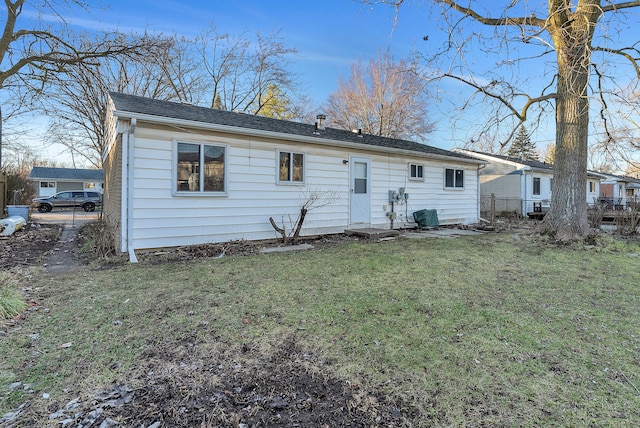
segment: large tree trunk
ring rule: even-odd
[[[570,241],[583,238],[589,233],[587,214],[586,187],[588,150],[589,104],[587,91],[591,51],[590,42],[599,14],[596,2],[587,1],[573,13],[568,13],[565,8],[559,13],[553,13],[554,2],[558,8],[565,7],[561,2],[550,1],[553,30],[550,30],[555,44],[558,60],[558,75],[556,107],[556,153],[554,167],[554,179],[550,211],[545,218],[546,227],[559,241]]]
[[[556,109],[556,154],[554,166],[554,180],[552,192],[551,208],[546,218],[547,224],[558,240],[564,241],[584,237],[589,231],[587,216],[586,185],[587,174],[589,107],[589,103],[586,93],[586,76],[572,72],[566,77],[560,76],[558,86],[563,85],[571,86],[568,90],[558,89],[558,96]]]

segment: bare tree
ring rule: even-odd
[[[552,165],[555,161],[555,144],[551,143],[550,143],[545,146],[545,147],[542,154],[542,158],[544,162]]]
[[[88,4],[82,0],[5,0],[2,12],[4,16],[4,25],[0,39],[0,91],[3,102],[4,121],[17,115],[34,109],[36,101],[41,101],[49,95],[51,81],[63,75],[79,65],[91,63],[101,58],[137,52],[142,47],[123,35],[116,32],[99,34],[92,44],[86,44],[87,35],[72,32],[66,18],[79,11],[88,12]],[[23,12],[26,7],[30,7],[30,15],[38,18],[30,19],[23,16]],[[137,42],[147,42],[148,39],[140,38]],[[0,163],[2,145],[0,141]]]
[[[610,108],[615,113],[608,116],[608,126],[605,133],[591,146],[591,151],[613,163],[617,160],[621,161],[624,165],[619,165],[619,170],[629,170],[640,169],[640,161],[639,157],[640,151],[640,93],[637,88],[629,89],[619,91],[620,96]]]
[[[579,239],[589,233],[585,187],[588,155],[588,134],[591,108],[590,97],[594,98],[600,106],[597,114],[606,130],[608,99],[615,96],[623,70],[610,64],[620,65],[619,59],[628,66],[633,81],[640,77],[639,54],[637,44],[614,46],[623,23],[630,18],[624,11],[640,6],[640,1],[552,0],[545,2],[521,1],[506,1],[503,8],[489,7],[479,1],[431,0],[432,5],[441,6],[438,15],[449,31],[444,48],[433,55],[429,64],[434,72],[426,78],[432,82],[445,78],[464,83],[484,102],[491,101],[495,107],[484,109],[492,112],[491,127],[508,125],[511,129],[511,137],[521,123],[529,121],[535,122],[534,114],[555,111],[556,137],[554,172],[554,189],[550,210],[545,219],[546,230],[561,241]],[[539,67],[551,67],[539,75],[540,84],[534,95],[530,83],[518,78],[518,69],[509,66],[523,67],[522,60],[529,60]],[[495,68],[483,75],[470,63],[469,48],[500,59]],[[381,1],[401,8],[403,0]],[[448,59],[449,66],[437,67],[444,59]],[[617,74],[612,80],[614,67]],[[502,144],[508,144],[509,137]]]
[[[201,97],[205,89],[198,65],[188,50],[188,43],[184,40],[174,38],[157,38],[152,41],[137,43],[146,46],[135,55],[114,56],[72,66],[62,77],[52,79],[49,84],[56,87],[41,108],[52,120],[48,130],[47,142],[64,145],[74,158],[79,157],[98,168],[102,167],[101,159],[105,146],[105,118],[108,92],[112,90],[157,99],[194,103]]]
[[[5,0],[5,21],[0,43],[0,88],[27,88],[36,92],[44,90],[50,77],[66,72],[70,66],[81,64],[100,58],[124,54],[137,51],[140,47],[119,33],[103,33],[91,45],[83,44],[87,36],[71,33],[65,18],[65,12],[75,7],[86,11],[87,5],[83,0],[29,1],[38,16],[49,16],[53,19],[49,22],[42,19],[34,21],[30,26],[21,27],[19,23],[23,9],[28,0]]]
[[[272,100],[273,88],[278,88],[278,96],[281,101],[294,102],[297,85],[296,77],[291,70],[289,57],[297,51],[285,45],[278,33],[272,33],[265,37],[258,32],[252,41],[245,32],[239,35],[221,34],[213,26],[195,40],[200,53],[202,64],[209,82],[210,89],[209,93],[210,107],[259,115]]]
[[[361,129],[364,133],[387,137],[396,138],[425,140],[426,134],[433,132],[433,125],[428,121],[427,94],[424,88],[424,82],[416,73],[416,64],[410,61],[394,61],[388,51],[371,61],[365,66],[361,63],[353,64],[348,82],[341,78],[338,83],[338,89],[330,95],[323,108],[333,127],[348,130]]]

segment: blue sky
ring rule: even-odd
[[[429,7],[418,1],[408,2],[397,11],[389,5],[368,5],[356,0],[328,0],[320,1],[298,0],[211,0],[207,1],[141,0],[133,1],[113,0],[103,2],[104,9],[92,12],[93,21],[86,20],[78,23],[89,28],[105,30],[115,27],[126,33],[146,31],[195,37],[213,23],[219,32],[232,34],[279,31],[286,44],[299,52],[291,60],[306,92],[317,107],[336,89],[340,77],[349,78],[351,65],[359,61],[366,62],[377,57],[379,52],[388,50],[397,61],[417,52],[428,54],[442,43],[445,33],[438,30],[438,22],[430,19]],[[447,110],[453,106],[446,102],[431,108],[433,115],[430,119],[435,125],[435,132],[427,137],[428,144],[447,149],[462,145],[461,141],[468,141],[475,127],[460,120],[453,125]],[[450,82],[441,86],[439,90],[463,92],[468,90]],[[478,69],[492,65],[483,57],[471,58]],[[491,4],[504,4],[504,1],[489,0],[481,3],[483,7],[491,9]],[[554,136],[547,134],[539,138],[544,146]],[[428,42],[422,39],[428,35]]]
[[[96,0],[100,7],[90,9],[88,14],[73,11],[67,19],[80,30],[118,30],[125,33],[149,31],[168,34],[179,34],[191,39],[208,28],[212,22],[219,32],[255,34],[258,30],[265,34],[278,30],[286,45],[299,51],[292,59],[292,65],[308,95],[315,105],[321,105],[336,88],[340,77],[349,78],[350,64],[375,58],[379,52],[388,50],[398,61],[417,51],[429,54],[444,41],[445,34],[439,29],[440,21],[432,19],[426,1],[406,1],[397,15],[394,8],[381,4],[370,6],[355,0],[328,0],[320,1],[298,0],[194,0],[186,1],[164,0]],[[465,112],[464,120],[453,123],[448,109],[458,109],[464,100],[460,95],[469,89],[450,83],[436,88],[443,91],[444,102],[431,107],[433,115],[430,119],[436,124],[436,131],[426,139],[428,144],[448,149],[464,144],[477,129],[479,113],[483,108],[481,104]],[[519,68],[517,79],[535,86],[538,82],[551,80],[548,74],[544,79],[538,78],[542,73],[534,60]],[[466,58],[475,72],[497,69],[495,60],[477,54]],[[540,128],[532,138],[542,150],[554,137],[554,126],[552,122]],[[505,0],[487,0],[475,3],[488,14],[495,16],[509,2]],[[509,15],[523,15],[523,2],[518,2]],[[628,24],[622,34],[630,34],[636,42],[638,37],[633,29],[633,24]],[[546,1],[533,1],[529,3],[543,8],[540,15],[545,14]],[[523,53],[513,51],[508,55],[515,58]],[[635,11],[633,23],[638,21],[638,15]],[[422,39],[428,35],[428,42]]]
[[[372,7],[353,0],[294,1],[278,0],[267,1],[255,0],[221,0],[199,1],[144,0],[130,1],[115,0],[105,2],[105,9],[94,12],[93,16],[98,22],[82,21],[83,25],[107,29],[116,26],[123,32],[148,30],[168,34],[176,33],[190,38],[196,36],[213,22],[220,33],[240,34],[245,31],[251,36],[258,30],[264,34],[278,30],[287,45],[298,50],[298,54],[292,57],[295,68],[313,100],[319,104],[336,89],[339,76],[348,76],[350,64],[361,60],[366,61],[376,57],[379,50],[389,48],[396,59],[405,58],[422,40],[426,19],[412,16],[409,10],[400,10],[398,24],[394,26],[395,12],[393,8],[382,5]]]

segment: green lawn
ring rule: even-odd
[[[336,377],[375,389],[413,408],[407,426],[640,426],[640,249],[636,244],[608,243],[589,247],[556,247],[525,236],[515,240],[511,234],[488,234],[484,236],[352,244],[318,250],[156,264],[137,264],[102,270],[88,268],[53,279],[36,270],[30,284],[40,306],[16,328],[8,328],[0,340],[0,416],[27,400],[37,400],[43,391],[50,394],[49,401],[68,402],[71,392],[88,391],[136,378],[141,362],[156,350],[188,341],[197,344],[199,356],[220,348],[263,347],[293,337],[300,347],[324,355]],[[9,392],[9,385],[17,381],[33,385],[33,395],[20,389]]]

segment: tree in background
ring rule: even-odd
[[[548,112],[554,111],[556,136],[553,191],[550,210],[544,220],[545,231],[560,241],[580,240],[590,232],[587,216],[587,205],[585,187],[587,175],[590,97],[594,96],[600,104],[599,114],[604,130],[608,127],[607,119],[616,113],[608,110],[607,106],[620,95],[622,72],[629,72],[631,86],[640,78],[640,50],[636,44],[626,44],[621,37],[625,29],[633,31],[635,15],[627,13],[630,9],[640,7],[640,1],[550,0],[544,2],[524,1],[504,1],[504,7],[479,1],[431,0],[432,5],[447,33],[442,48],[433,47],[435,52],[427,61],[424,78],[436,84],[444,79],[465,84],[472,92],[460,111],[468,119],[465,109],[479,98],[483,111],[491,115],[483,130],[506,126],[512,129],[511,136],[502,143],[506,146],[519,126],[526,121],[543,119]],[[520,77],[519,73],[529,70],[533,66],[542,68],[535,82]],[[473,62],[467,54],[486,54],[490,68]],[[366,3],[387,3],[402,8],[403,0],[365,0]]]
[[[15,155],[8,159],[3,165],[2,171],[6,176],[6,195],[8,204],[19,205],[29,205],[36,194],[36,189],[33,183],[29,181],[29,175],[34,166],[49,167],[58,167],[57,163],[41,159],[27,147],[23,146],[19,146],[20,150],[16,151]]]
[[[193,41],[200,56],[199,63],[207,83],[206,98],[210,100],[206,105],[212,108],[262,115],[263,110],[270,102],[272,107],[276,95],[280,108],[286,105],[291,105],[291,111],[295,111],[295,94],[298,86],[297,77],[291,70],[289,56],[296,53],[295,49],[284,44],[278,32],[264,36],[258,31],[253,41],[245,32],[238,35],[220,34],[213,25]],[[272,109],[267,115],[273,114]]]
[[[539,161],[539,157],[535,142],[531,141],[530,137],[524,125],[521,125],[516,136],[510,146],[507,152],[508,156],[525,160]]]
[[[637,87],[632,89],[622,90],[619,101],[612,107],[616,112],[610,119],[610,125],[591,148],[592,150],[597,152],[601,157],[605,157],[609,163],[616,165],[616,169],[621,171],[628,170],[640,170],[640,139],[639,135],[640,131],[640,91]],[[621,160],[623,165],[618,164]]]
[[[52,79],[59,78],[73,67],[116,55],[134,54],[143,46],[116,32],[99,33],[90,45],[83,42],[89,39],[87,35],[73,32],[64,18],[78,11],[87,11],[87,4],[81,0],[51,1],[5,0],[3,12],[4,16],[4,25],[0,39],[0,90],[2,95],[4,120],[32,111],[35,103],[47,98],[50,93]],[[11,139],[8,144],[0,145],[15,152]],[[28,17],[22,16],[26,6],[30,7]],[[140,38],[137,42],[147,43],[151,38]],[[47,16],[54,19],[32,18]]]
[[[138,55],[113,56],[96,60],[89,64],[79,64],[70,68],[62,78],[53,78],[49,84],[56,88],[39,108],[52,119],[46,138],[49,143],[57,143],[66,147],[74,158],[81,158],[97,168],[102,168],[102,155],[105,148],[105,126],[108,91],[115,91],[162,100],[192,103],[200,98],[206,88],[203,77],[199,73],[199,66],[188,52],[189,43],[176,37],[155,38],[154,43],[147,43]]]
[[[294,112],[291,107],[291,101],[281,93],[279,88],[275,83],[268,86],[261,102],[262,107],[259,112],[261,116],[273,118],[277,119],[290,120],[294,118]]]
[[[361,129],[363,133],[393,138],[425,140],[427,134],[433,131],[433,125],[428,121],[427,98],[423,81],[416,73],[416,63],[405,61],[395,62],[388,51],[371,61],[366,66],[361,63],[352,65],[350,80],[340,79],[337,90],[331,94],[322,109],[332,127],[348,130]]]
[[[546,145],[543,155],[543,161],[548,164],[553,165],[555,160],[555,145],[551,143],[550,143]]]
[[[42,110],[53,119],[47,137],[48,141],[66,146],[73,156],[80,157],[97,167],[101,167],[101,156],[106,145],[104,130],[105,110],[108,92],[115,91],[151,98],[248,113],[283,119],[303,118],[301,98],[294,101],[292,94],[296,88],[294,77],[288,70],[285,56],[295,51],[284,46],[276,34],[265,38],[258,35],[255,45],[244,33],[239,36],[220,35],[212,28],[194,41],[176,37],[157,37],[153,43],[146,43],[139,55],[113,56],[73,67],[60,79],[53,80],[56,90]]]

